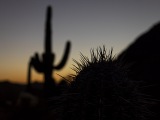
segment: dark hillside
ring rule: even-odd
[[[122,60],[124,65],[129,65],[129,77],[135,80],[142,81],[144,82],[146,86],[144,87],[143,88],[146,93],[147,94],[151,95],[154,99],[159,100],[160,100],[160,92],[159,94],[160,88],[160,23],[154,25],[150,30],[143,34],[139,37],[125,50],[118,56],[118,60]],[[159,101],[157,101],[158,103],[157,107],[153,108],[155,109],[159,109],[160,106]],[[158,111],[160,112],[159,110],[156,111]]]

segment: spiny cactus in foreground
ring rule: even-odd
[[[127,74],[127,68],[121,65],[121,61],[116,61],[112,55],[112,49],[108,54],[104,45],[103,47],[99,47],[96,51],[93,48],[91,51],[91,59],[81,54],[81,58],[80,62],[74,60],[75,64],[73,70],[77,73],[73,76],[73,80],[70,85],[70,91],[61,98],[61,102],[63,107],[63,111],[61,116],[63,116],[62,120],[145,120],[150,117],[151,112],[149,110],[148,106],[150,106],[150,102],[144,94],[139,91],[139,82],[132,80],[128,79]]]

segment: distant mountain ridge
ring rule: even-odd
[[[155,25],[149,30],[145,33],[143,34],[139,37],[126,49],[118,56],[118,60],[120,60],[122,61],[124,66],[127,65],[129,65],[129,72],[128,74],[131,79],[144,82],[143,83],[144,87],[142,87],[142,90],[144,90],[146,94],[151,96],[151,98],[155,99],[157,103],[153,108],[153,112],[157,113],[157,115],[158,115],[156,119],[159,119],[160,117],[160,110],[159,112],[160,104],[160,92],[159,94],[160,88],[160,23],[159,23]]]
[[[160,50],[159,48],[160,42],[160,23],[159,23],[155,25],[150,29],[146,32],[140,36],[128,47],[119,55],[119,59],[120,58],[125,54],[125,57],[137,57],[137,56],[141,58],[147,57],[148,58],[151,54],[151,56],[155,55],[153,56],[160,56],[160,53],[159,55],[157,54]],[[137,52],[139,53],[136,53]],[[127,60],[128,62],[128,59]]]
[[[159,23],[155,25],[150,29],[150,30],[143,34],[139,37],[125,50],[118,56],[118,59],[123,59],[121,60],[125,63],[123,64],[132,64],[132,66],[130,68],[130,75],[134,78],[138,80],[142,79],[150,82],[152,81],[153,83],[160,84],[160,79],[159,74],[160,74],[159,70],[160,66],[160,23]],[[154,78],[154,82],[153,80]]]

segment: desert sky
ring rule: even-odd
[[[67,63],[63,69],[59,71],[55,70],[53,75],[58,81],[60,78],[57,73],[64,76],[74,73],[71,68],[74,63],[71,59],[75,59],[79,61],[80,57],[80,52],[87,56],[90,56],[90,52],[89,52],[91,48],[96,48],[99,46],[105,45],[108,51],[113,47],[113,54],[117,55],[121,52],[130,44],[140,35],[146,31],[154,25],[160,21],[160,0],[0,0],[0,80],[10,80],[10,82],[23,83],[27,83],[27,74],[28,64],[30,57],[34,55],[36,51],[41,57],[44,52],[44,34],[46,11],[47,6],[51,5],[53,9],[52,29],[53,34],[52,38],[53,42],[52,48],[55,55],[55,60],[53,65],[59,64],[58,63],[61,59],[64,52],[65,45],[67,40],[71,40],[72,44],[71,52]],[[43,81],[43,75],[38,73],[33,69],[32,72],[32,81]]]

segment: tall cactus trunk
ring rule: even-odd
[[[55,88],[55,83],[52,78],[53,67],[52,63],[53,65],[54,56],[52,52],[52,36],[51,32],[52,34],[51,23],[52,18],[51,11],[52,13],[51,9],[52,11],[51,7],[48,7],[47,12],[46,19],[47,17],[46,22],[45,34],[44,49],[43,59],[44,67],[44,90],[47,95],[49,93],[50,95],[52,91],[53,92],[55,93],[55,91],[53,91]]]
[[[49,97],[54,95],[58,94],[58,92],[56,86],[56,85],[53,78],[52,77],[52,72],[51,71],[49,72],[45,72],[44,75],[44,87],[43,85],[44,89],[45,96]]]

